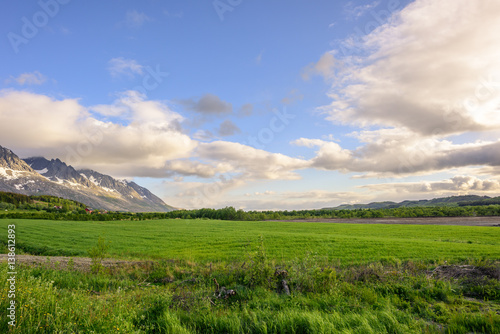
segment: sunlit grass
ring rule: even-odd
[[[467,258],[484,258],[496,259],[500,258],[500,229],[495,227],[399,225],[305,223],[277,222],[249,222],[206,220],[183,220],[176,219],[133,222],[129,221],[109,222],[84,222],[25,220],[0,220],[0,240],[6,241],[6,225],[16,223],[16,241],[23,250],[44,255],[63,255],[86,256],[88,250],[100,236],[111,242],[109,253],[110,257],[152,259],[166,258],[175,259],[187,259],[199,261],[228,261],[240,259],[247,253],[249,244],[260,236],[264,238],[268,257],[284,260],[300,258],[311,252],[330,260],[338,260],[343,264],[368,262],[388,258],[423,260],[463,260]]]
[[[0,318],[0,332],[25,333],[257,333],[495,333],[500,332],[500,292],[498,279],[490,277],[472,277],[457,281],[430,277],[429,272],[438,265],[458,263],[486,268],[495,276],[498,272],[500,229],[492,227],[398,225],[373,225],[275,222],[241,222],[206,220],[183,220],[99,222],[81,222],[26,220],[6,220],[0,222],[0,235],[5,243],[7,225],[15,224],[17,251],[46,255],[70,255],[87,256],[89,249],[96,246],[100,237],[111,242],[108,256],[118,258],[158,259],[95,272],[89,269],[80,271],[71,266],[64,269],[56,264],[44,264],[34,267],[18,264],[16,282],[17,327],[11,328],[6,317]],[[1,309],[7,309],[7,267],[3,264],[0,271]],[[291,295],[282,294],[278,288],[282,278],[275,274],[276,270],[285,270]],[[215,279],[219,285],[237,292],[230,298],[217,298]]]

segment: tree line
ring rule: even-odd
[[[52,196],[29,196],[11,193],[0,192],[0,218],[19,219],[36,219],[59,220],[88,221],[144,220],[163,219],[206,219],[244,221],[285,220],[327,218],[336,219],[371,218],[384,218],[388,217],[403,218],[430,217],[487,216],[500,216],[500,203],[492,203],[488,205],[479,205],[479,203],[469,203],[469,205],[424,207],[409,207],[370,209],[330,209],[308,210],[258,211],[246,211],[229,206],[221,209],[206,208],[191,210],[179,210],[160,213],[102,212],[97,210],[90,214],[85,211],[86,206],[78,202]]]

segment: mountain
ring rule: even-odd
[[[458,206],[466,203],[478,201],[482,201],[491,198],[487,196],[467,195],[463,196],[455,196],[440,198],[436,198],[429,200],[406,200],[398,203],[389,201],[381,202],[374,202],[366,204],[344,204],[334,207],[325,208],[323,209],[338,210],[370,209],[385,209],[405,207],[418,207],[441,206]]]
[[[42,157],[35,157],[31,158],[23,159],[31,168],[43,176],[52,181],[59,183],[66,181],[83,185],[88,187],[92,187],[92,183],[78,172],[71,166],[66,165],[65,163],[58,159],[48,160]]]
[[[96,209],[102,209],[116,211],[147,212],[167,212],[175,209],[165,203],[147,189],[140,186],[135,183],[124,180],[117,180],[109,176],[90,170],[77,170],[58,159],[49,160],[42,157],[35,157],[22,160],[10,150],[0,146],[0,191],[13,192],[28,195],[51,195],[78,201]]]

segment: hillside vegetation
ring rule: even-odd
[[[58,197],[46,195],[33,195],[29,196],[15,193],[5,192],[0,192],[0,210],[8,211],[10,210],[35,211],[54,212],[56,210],[61,210],[65,213],[72,211],[83,212],[85,211],[86,205],[75,201]],[[55,210],[54,207],[58,207]]]

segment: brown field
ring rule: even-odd
[[[364,218],[342,219],[327,219],[323,218],[313,219],[306,219],[288,220],[286,221],[299,222],[310,222],[333,223],[371,224],[394,224],[417,225],[433,225],[478,226],[491,226],[500,227],[500,216],[488,216],[484,217],[430,217],[408,218]],[[278,221],[276,220],[268,220],[271,221]]]

